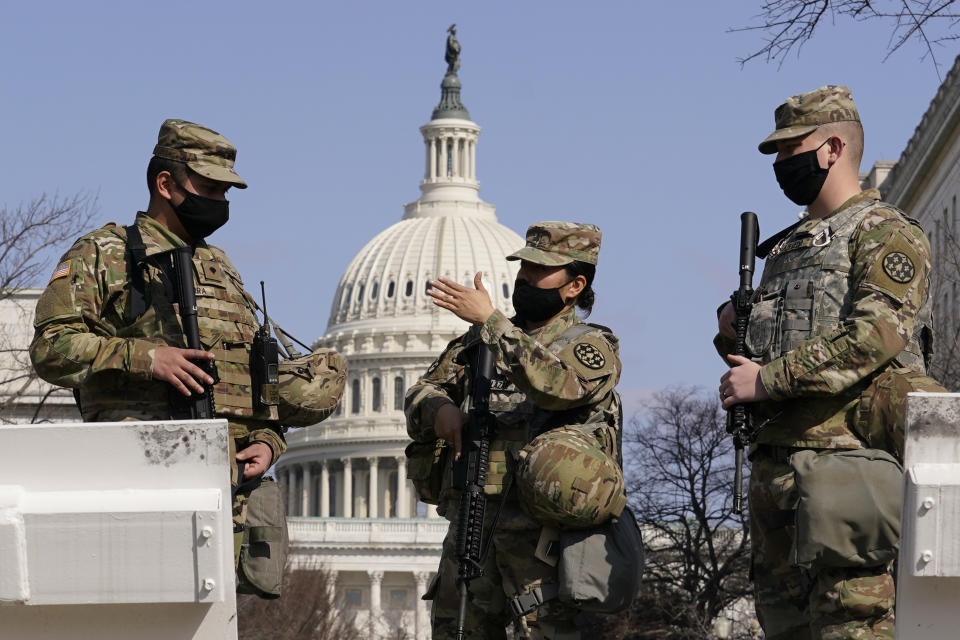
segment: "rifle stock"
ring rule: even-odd
[[[736,315],[736,332],[735,353],[740,356],[748,356],[745,340],[752,304],[753,289],[752,284],[759,231],[756,213],[748,212],[741,213],[741,232],[739,258],[739,267],[740,285],[730,298]],[[745,404],[738,404],[731,407],[727,415],[727,430],[733,437],[735,452],[735,472],[732,509],[735,514],[742,514],[742,473],[744,448],[754,437],[752,416]]]

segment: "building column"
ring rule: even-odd
[[[320,500],[320,513],[321,517],[330,517],[329,474],[328,462],[325,458],[321,463]]]
[[[301,509],[301,516],[307,517],[311,515],[312,487],[312,476],[310,463],[305,463],[302,468],[302,476]]]
[[[367,571],[370,581],[370,610],[371,618],[375,620],[382,614],[381,598],[381,587],[383,576],[383,571]]]
[[[422,600],[422,596],[426,593],[430,577],[430,573],[425,571],[418,571],[413,573],[416,584],[415,609],[415,636],[416,640],[426,640],[430,637],[431,629],[425,601]]]
[[[344,466],[343,497],[343,517],[349,518],[352,517],[353,498],[352,481],[352,460],[349,458],[343,458],[342,461]]]
[[[426,180],[430,178],[430,152],[431,146],[429,140],[425,140],[425,170],[424,179]]]
[[[429,176],[431,180],[436,179],[437,175],[437,139],[434,137],[429,140]]]
[[[476,180],[476,142],[475,140],[471,142],[470,147],[471,158],[470,161],[470,176],[471,180]]]
[[[461,158],[461,150],[460,146],[461,140],[460,138],[452,138],[452,176],[460,176]]]
[[[440,149],[440,174],[443,178],[447,176],[447,168],[448,164],[447,160],[448,146],[448,139],[444,137],[440,139],[441,146]]]
[[[378,480],[378,457],[371,457],[367,459],[369,466],[368,501],[368,517],[373,518],[379,517],[378,510],[379,497]]]
[[[405,518],[410,517],[408,511],[406,486],[407,482],[406,459],[405,455],[397,456],[398,471],[397,476],[396,517],[401,518]]]
[[[428,504],[426,506],[426,518],[438,518],[437,507],[436,505]]]
[[[288,482],[287,483],[288,488],[287,501],[287,514],[291,516],[295,515],[296,497],[295,485],[296,481],[295,469],[294,465],[289,465],[287,469]]]

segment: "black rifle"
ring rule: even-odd
[[[181,321],[186,341],[187,348],[200,350],[203,348],[200,342],[193,265],[194,246],[185,246],[171,250],[172,268],[176,297],[179,304]],[[171,417],[182,419],[211,419],[215,417],[212,385],[203,384],[204,390],[202,394],[193,393],[189,396],[184,396],[175,389],[171,389]],[[217,382],[218,375],[215,363],[211,360],[202,360],[194,363]]]
[[[754,212],[743,212],[741,216],[741,233],[739,259],[740,286],[732,295],[731,299],[736,316],[736,337],[735,354],[741,356],[748,356],[745,341],[752,304],[753,289],[752,282],[755,266],[756,250],[759,233],[757,217]],[[742,513],[742,473],[744,448],[754,438],[753,419],[745,404],[732,405],[727,414],[727,430],[733,437],[735,452],[735,474],[733,492],[733,513],[738,514]]]
[[[463,429],[461,456],[452,464],[452,486],[461,491],[456,542],[458,565],[458,577],[459,605],[456,640],[464,640],[466,613],[469,596],[469,582],[483,575],[482,561],[484,554],[482,542],[486,499],[484,488],[489,465],[490,447],[494,434],[494,421],[489,406],[491,383],[495,365],[495,355],[488,345],[479,343],[468,362],[470,377],[470,388],[469,393],[471,401],[468,420]]]
[[[255,334],[251,348],[251,370],[254,406],[258,409],[265,409],[279,404],[279,381],[278,374],[279,352],[277,339],[271,336],[270,329],[270,321],[266,310],[264,282],[260,281],[263,305],[262,311],[264,319],[262,324]]]

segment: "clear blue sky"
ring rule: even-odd
[[[237,168],[251,186],[232,195],[230,224],[210,239],[227,250],[250,286],[265,278],[272,315],[305,341],[325,332],[333,290],[350,260],[375,233],[400,219],[403,204],[416,199],[424,165],[420,132],[439,97],[446,26],[456,21],[462,46],[463,100],[483,129],[477,155],[482,198],[498,206],[499,221],[521,233],[532,220],[564,219],[594,222],[604,231],[594,320],[612,326],[622,339],[624,373],[621,386],[631,409],[647,392],[678,383],[714,388],[723,368],[711,349],[715,307],[735,287],[739,212],[758,211],[763,237],[794,221],[797,208],[783,197],[757,144],[773,127],[773,109],[784,97],[829,83],[850,85],[867,129],[864,170],[878,159],[896,160],[940,84],[934,68],[911,47],[882,63],[889,35],[881,23],[826,25],[817,38],[781,67],[754,62],[742,69],[735,59],[760,45],[760,33],[726,33],[728,27],[747,24],[761,0],[726,2],[245,2],[37,2],[7,3],[0,28],[4,137],[0,162],[0,204],[12,207],[43,192],[99,192],[98,222],[128,223],[147,200],[144,173],[161,121],[170,116],[196,121],[225,133],[239,148]],[[945,48],[940,54],[948,69],[958,51]]]

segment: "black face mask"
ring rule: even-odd
[[[570,282],[555,288],[540,288],[532,285],[525,280],[518,279],[515,283],[512,299],[513,305],[518,315],[522,320],[534,322],[541,322],[551,318],[561,312],[566,304],[558,290]]]
[[[774,163],[773,166],[777,181],[786,196],[797,205],[808,206],[816,200],[828,174],[829,168],[820,168],[817,152],[829,139],[816,149],[796,154]]]
[[[197,195],[187,190],[181,185],[177,183],[177,187],[185,194],[185,199],[178,205],[174,205],[173,200],[169,201],[180,222],[192,240],[196,241],[206,238],[226,223],[229,218],[229,202],[225,200],[217,200]]]

